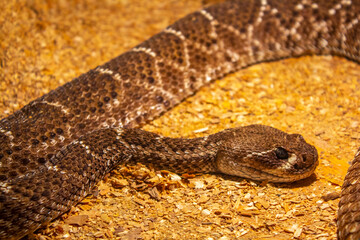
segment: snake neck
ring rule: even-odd
[[[138,129],[123,129],[118,132],[118,140],[122,147],[122,152],[128,156],[121,157],[130,163],[135,163],[140,162],[147,165],[150,164],[156,168],[169,170],[177,173],[206,172],[216,172],[216,163],[215,165],[216,156],[220,142],[210,137],[196,138],[191,139],[163,137],[157,134]],[[118,165],[118,162],[114,162],[114,165]]]
[[[96,182],[101,179],[110,171],[114,168],[120,165],[130,163],[142,163],[153,166],[160,169],[166,169],[177,173],[206,172],[216,172],[216,165],[215,161],[218,150],[222,142],[217,135],[211,135],[207,137],[189,139],[164,137],[157,134],[138,129],[116,128],[109,128],[92,132],[80,138],[61,150],[45,167],[49,170],[59,174],[71,176],[76,176],[84,182],[88,182],[84,188],[87,189],[92,187],[88,184]],[[42,175],[41,170],[29,175]],[[84,176],[84,171],[90,174]],[[92,181],[87,181],[90,175]]]

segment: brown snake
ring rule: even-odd
[[[174,171],[220,172],[258,180],[283,181],[295,181],[310,175],[318,164],[316,149],[305,142],[301,136],[296,134],[286,134],[273,128],[258,125],[226,130],[204,138],[188,139],[170,139],[133,128],[150,120],[177,104],[208,82],[254,63],[310,54],[327,54],[343,56],[356,62],[360,62],[360,15],[360,1],[284,1],[276,0],[242,1],[238,0],[215,5],[187,16],[131,50],[75,79],[25,106],[0,122],[0,239],[19,238],[31,232],[67,211],[89,193],[94,185],[108,172],[116,166],[128,162],[150,162]],[[360,239],[360,178],[360,155],[358,151],[344,181],[338,216],[338,238],[343,239]]]

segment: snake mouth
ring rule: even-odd
[[[319,164],[317,151],[315,147],[311,145],[308,145],[308,149],[304,154],[292,152],[287,160],[286,159],[282,166],[281,166],[276,169],[272,169],[268,172],[278,176],[281,182],[292,182],[307,178],[312,175],[316,168]]]
[[[246,178],[258,181],[265,181],[277,183],[294,182],[308,177],[313,174],[314,171],[319,164],[317,150],[311,145],[311,151],[308,151],[307,154],[299,154],[292,151],[288,151],[289,154],[286,159],[278,159],[272,158],[275,154],[269,149],[266,154],[261,155],[257,153],[257,158],[252,158],[246,157],[238,159],[234,158],[234,154],[230,151],[218,153],[216,162],[218,170],[222,173]],[[256,154],[252,154],[254,157]]]
[[[313,146],[312,145],[308,145],[308,150],[306,153],[300,154],[293,154],[297,156],[296,157],[295,162],[293,159],[291,163],[293,168],[289,168],[289,172],[292,174],[302,174],[306,172],[313,172],[319,164],[318,155],[317,149]],[[290,163],[290,158],[289,161]]]
[[[284,172],[283,170],[279,171],[276,169],[272,169],[272,171],[265,171],[254,167],[248,166],[242,166],[241,170],[237,170],[230,172],[226,174],[242,177],[253,180],[258,181],[266,181],[276,183],[282,183],[293,182],[301,180],[306,178],[312,175],[317,165],[312,165],[312,167],[303,172],[296,174],[288,172]]]

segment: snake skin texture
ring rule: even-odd
[[[225,131],[200,139],[169,139],[133,128],[153,119],[174,106],[212,80],[255,63],[312,54],[341,56],[360,63],[360,0],[319,1],[303,0],[232,0],[189,14],[146,41],[121,55],[35,100],[13,114],[0,121],[0,239],[18,239],[32,232],[67,211],[89,193],[94,185],[108,172],[116,166],[128,162],[157,162],[162,167],[177,171],[220,172],[261,180],[270,178],[274,181],[294,181],[310,175],[318,164],[316,150],[298,135],[287,134],[275,129],[258,125]],[[345,178],[338,214],[338,239],[360,239],[360,156],[359,149]],[[269,141],[260,140],[259,131],[269,137]],[[251,169],[245,159],[253,161]],[[239,162],[234,154],[243,155]]]

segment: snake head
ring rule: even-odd
[[[272,127],[261,125],[251,125],[249,126],[226,130],[222,132],[222,140],[220,142],[220,147],[216,159],[216,164],[218,171],[227,174],[261,181],[278,182],[293,182],[310,176],[318,165],[318,155],[315,147],[307,143],[301,135],[297,134],[288,134]]]

